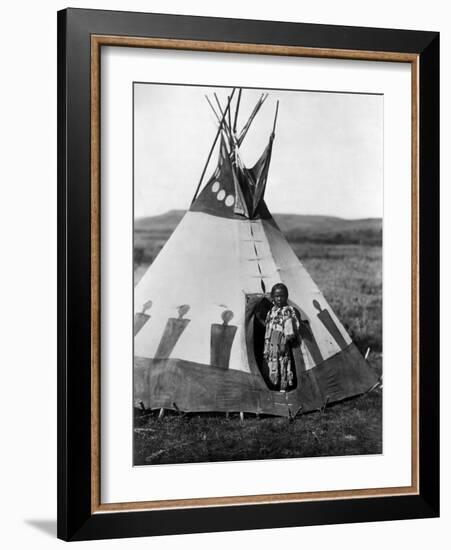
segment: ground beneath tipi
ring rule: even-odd
[[[240,422],[239,414],[230,414],[228,419],[222,414],[192,414],[183,415],[167,411],[162,419],[158,419],[158,411],[135,417],[134,465],[205,462],[286,458],[377,454],[382,452],[382,388],[378,387],[367,394],[326,407],[323,411],[318,411],[298,416],[293,422],[285,418],[269,417],[257,417],[251,414],[245,415],[244,422]],[[378,358],[371,363],[376,370],[380,372],[381,360]]]

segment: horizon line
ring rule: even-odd
[[[329,214],[309,214],[289,212],[270,212],[271,216],[277,215],[294,216],[315,217],[334,218],[349,221],[367,220],[372,219],[383,220],[383,216],[368,216],[352,218],[348,218],[341,216]],[[151,214],[139,216],[134,216],[134,221],[150,218],[154,217],[163,216],[172,212],[181,212],[185,213],[189,211],[189,209],[181,209],[173,208],[159,214]]]

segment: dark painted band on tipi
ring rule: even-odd
[[[186,304],[183,305],[178,307],[178,318],[170,318],[168,319],[162,336],[155,353],[155,357],[160,358],[169,358],[174,348],[190,321],[191,320],[182,317],[190,310],[190,306]]]
[[[233,317],[233,313],[229,310],[227,310],[222,313],[223,324],[211,324],[210,361],[210,365],[224,369],[229,369],[231,349],[238,326],[228,324]]]
[[[151,317],[150,314],[145,313],[152,307],[152,302],[153,301],[149,300],[142,305],[142,311],[135,314],[134,319],[134,335],[138,334],[138,333]]]
[[[206,412],[210,411],[229,412],[244,412],[285,416],[293,415],[300,411],[305,412],[320,409],[326,402],[331,403],[364,393],[374,386],[378,379],[377,375],[364,359],[354,344],[350,344],[346,349],[327,359],[322,364],[300,374],[296,389],[285,394],[262,387],[261,376],[232,369],[225,369],[178,359],[155,359],[135,358],[134,367],[134,395],[135,403],[143,402],[145,407],[153,409],[164,408],[189,412]]]
[[[134,319],[134,335],[136,335],[146,323],[150,318],[150,315],[143,313],[139,312],[135,314]]]
[[[345,340],[339,329],[335,323],[329,311],[325,309],[322,309],[318,301],[313,299],[313,304],[319,313],[316,315],[331,335],[340,348],[340,349],[344,349],[347,345]]]

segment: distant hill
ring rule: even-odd
[[[273,214],[274,219],[289,241],[294,242],[310,242],[334,244],[355,244],[382,245],[382,218],[374,218],[350,220],[337,217],[314,215],[286,214]],[[145,246],[148,239],[166,241],[185,214],[185,210],[171,210],[164,214],[135,220],[135,247]]]
[[[164,214],[148,217],[135,219],[134,227],[135,231],[152,231],[153,233],[158,232],[172,232],[181,220],[185,213],[185,210],[170,210]]]

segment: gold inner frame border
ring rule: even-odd
[[[410,53],[352,50],[257,44],[102,35],[91,35],[91,42],[91,222],[91,513],[104,513],[121,511],[174,509],[295,502],[299,502],[414,495],[419,495],[419,267],[419,55]],[[412,477],[410,486],[309,492],[162,500],[133,502],[101,503],[100,478],[100,187],[101,183],[100,166],[100,84],[101,76],[100,55],[102,46],[127,47],[270,55],[409,63],[411,67],[411,164],[412,260],[411,270],[412,282],[411,296],[412,308],[412,380],[411,397],[412,407],[411,436],[412,446],[411,451]]]

